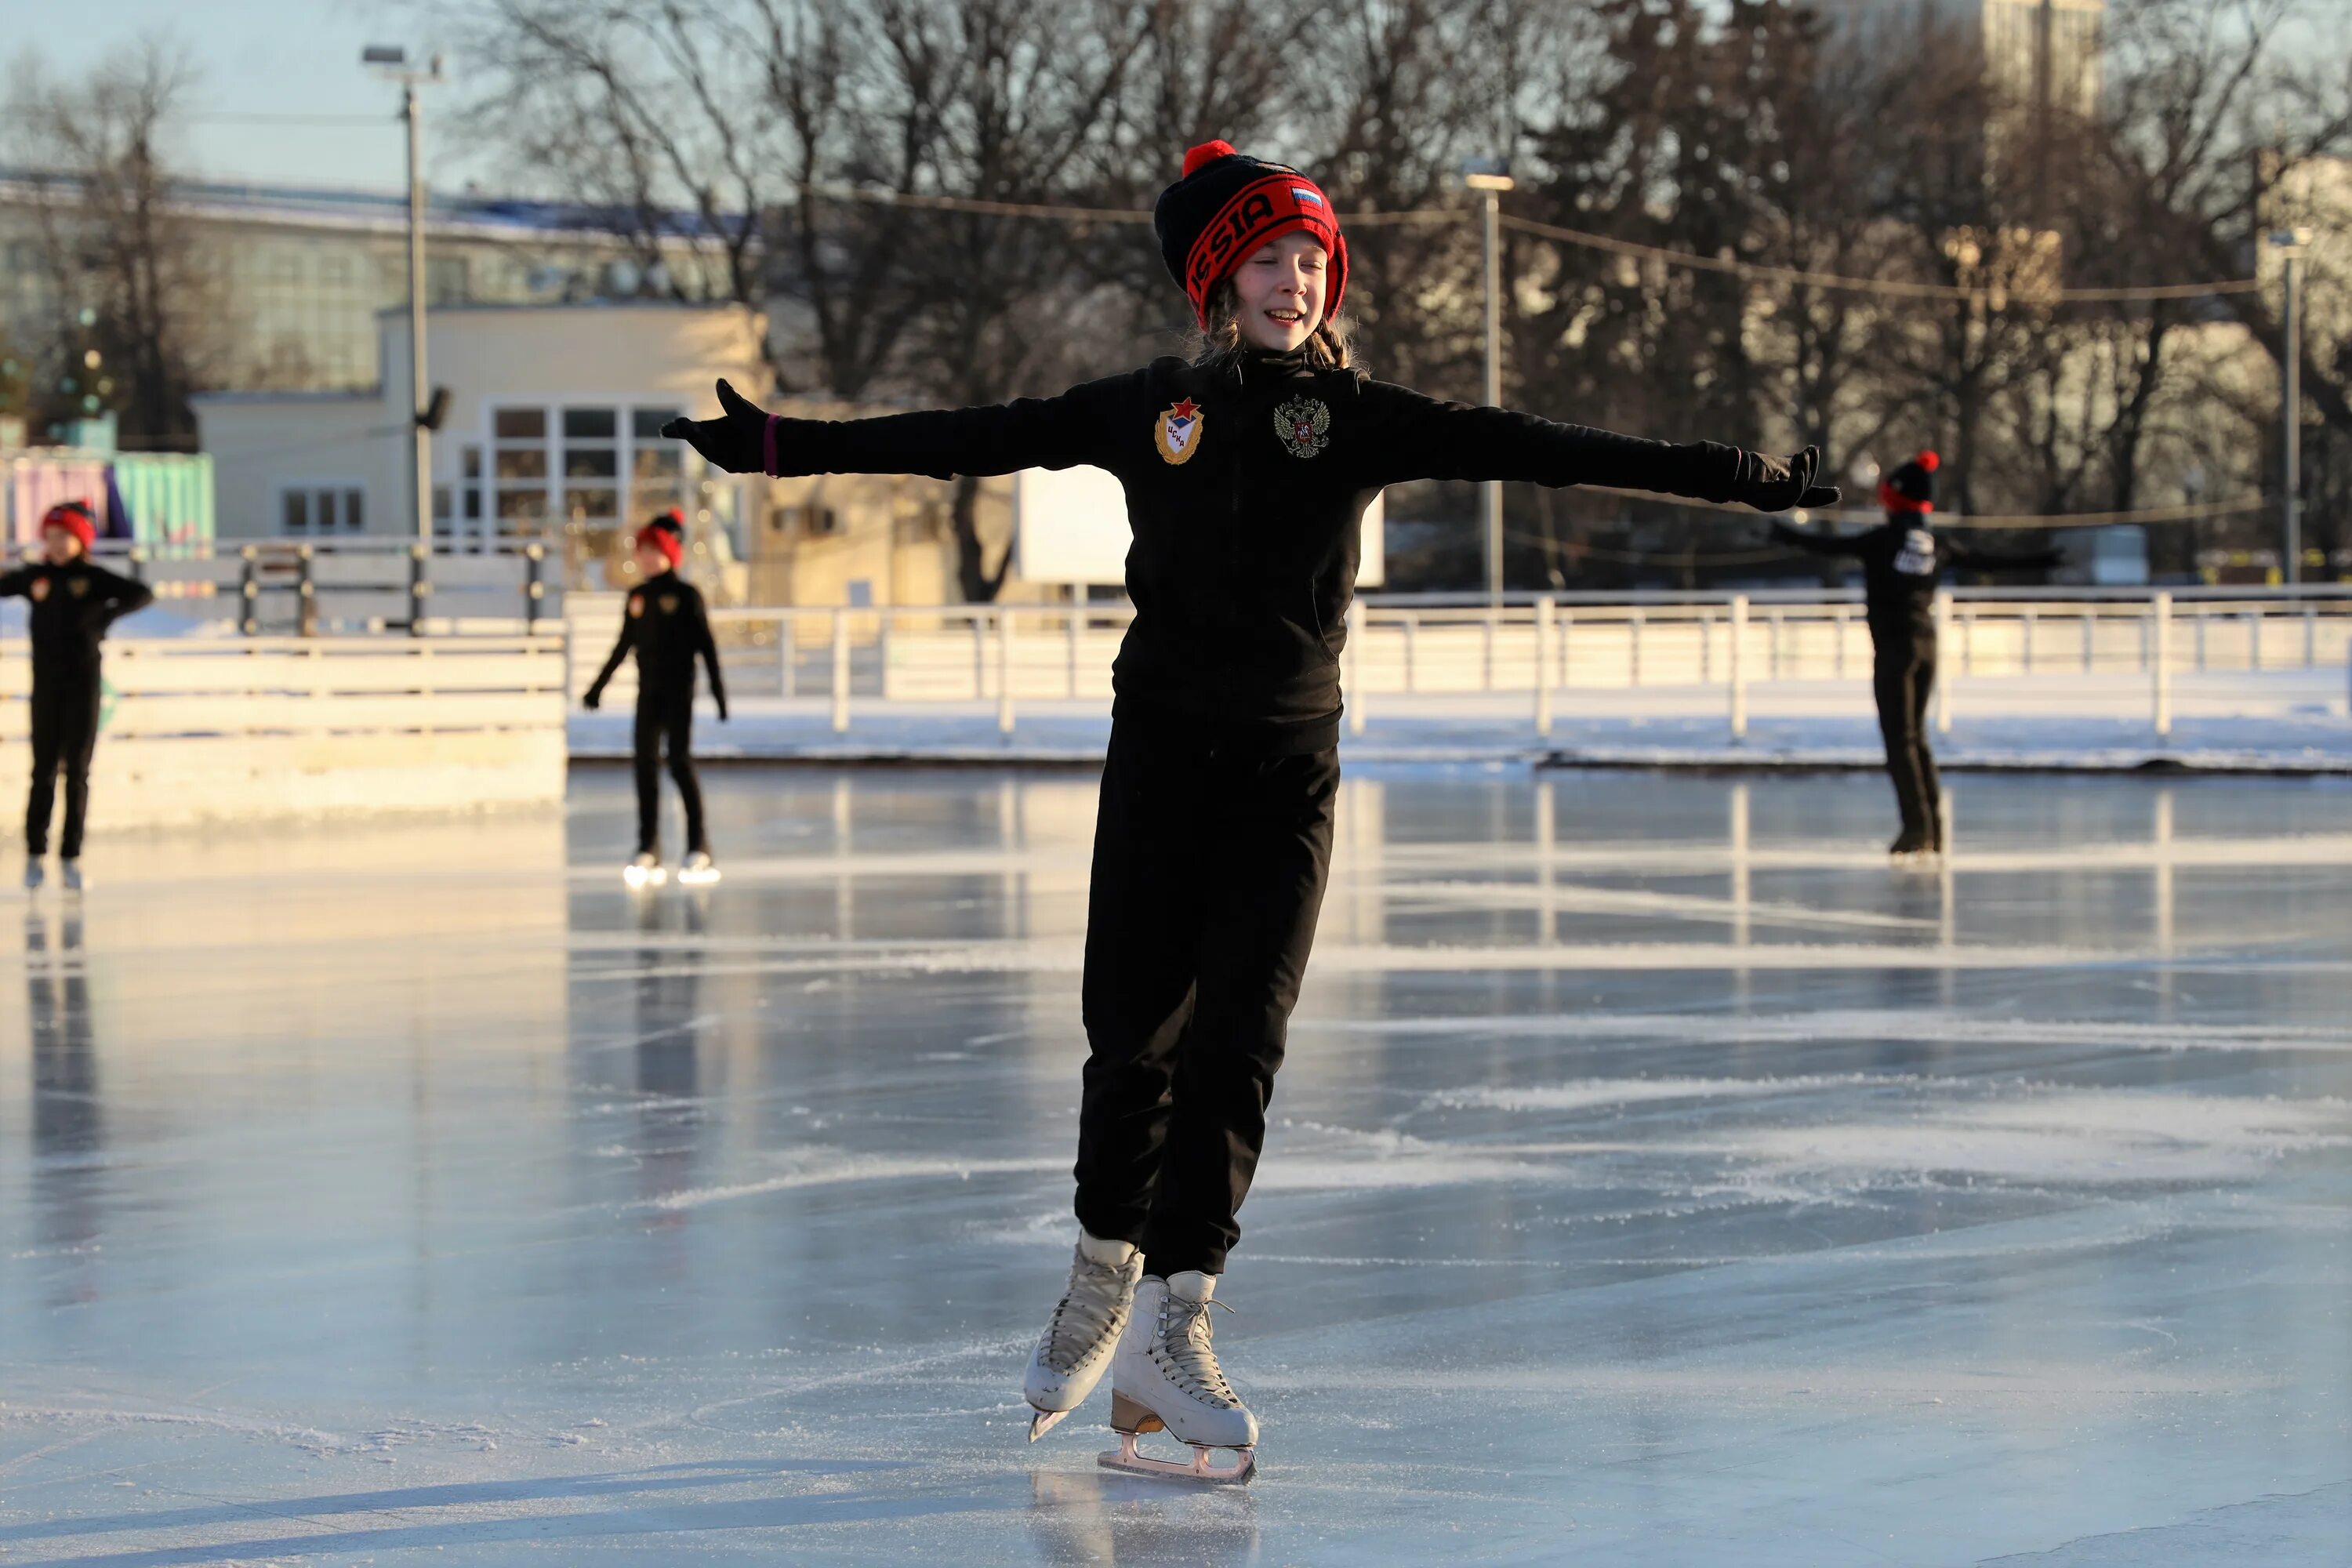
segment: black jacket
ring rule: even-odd
[[[93,674],[100,668],[101,641],[113,622],[151,604],[154,595],[145,584],[92,563],[85,555],[62,567],[40,562],[0,574],[0,597],[21,596],[31,601],[28,627],[35,677]]]
[[[1935,633],[1933,604],[1942,571],[1948,567],[2000,570],[2057,565],[2063,557],[2054,550],[2002,557],[1973,549],[1949,534],[1934,530],[1924,519],[1893,519],[1854,536],[1812,534],[1775,521],[1774,537],[1813,554],[1855,557],[1864,568],[1866,617],[1875,638],[1932,639]]]
[[[1113,670],[1121,708],[1138,700],[1216,724],[1335,739],[1345,621],[1358,565],[1361,515],[1381,487],[1414,479],[1522,480],[1554,486],[1588,483],[1720,500],[1744,499],[1740,450],[1706,442],[1677,446],[1565,425],[1507,410],[1448,403],[1346,371],[1313,371],[1294,354],[1256,353],[1219,368],[1171,358],[1048,398],[845,421],[781,418],[775,429],[776,472],[790,475],[855,472],[995,476],[1032,467],[1099,466],[1122,481],[1133,538],[1125,574],[1136,614]]]
[[[712,696],[722,719],[726,715],[727,702],[719,657],[700,593],[674,572],[660,573],[632,590],[626,599],[620,636],[587,694],[593,706],[625,658],[634,651],[638,671],[638,706],[642,709],[692,703],[696,658],[700,658],[707,668]]]

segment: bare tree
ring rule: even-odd
[[[218,289],[172,198],[172,175],[161,150],[173,140],[174,121],[194,84],[193,68],[167,39],[158,37],[68,89],[53,83],[32,55],[18,58],[6,105],[31,189],[49,321],[25,324],[26,344],[46,353],[35,388],[37,416],[49,422],[109,409],[118,415],[120,439],[132,447],[174,447],[192,442],[195,427],[188,398],[202,384],[212,350],[205,335],[218,324]]]

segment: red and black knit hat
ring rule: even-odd
[[[1206,328],[1206,301],[1212,289],[1258,247],[1285,234],[1302,230],[1314,236],[1329,256],[1329,279],[1322,319],[1329,321],[1339,310],[1347,280],[1348,251],[1336,214],[1324,192],[1297,170],[1240,155],[1231,144],[1219,139],[1193,147],[1185,154],[1181,177],[1160,194],[1154,209],[1154,227],[1168,270],[1191,300],[1202,325]]]
[[[94,543],[97,531],[96,518],[92,509],[87,501],[76,500],[63,502],[52,507],[43,518],[42,530],[61,529],[77,537],[86,551]]]
[[[1925,449],[1882,478],[1878,489],[1878,498],[1883,508],[1892,513],[1928,514],[1934,511],[1934,477],[1941,463],[1937,452]]]
[[[673,568],[681,564],[686,548],[686,521],[681,509],[672,508],[653,517],[637,531],[635,538],[639,545],[649,544],[663,553]]]

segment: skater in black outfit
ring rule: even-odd
[[[1934,600],[1942,567],[2021,568],[2054,566],[2062,558],[2055,551],[1998,558],[1975,551],[1932,529],[1934,478],[1940,460],[1933,450],[1922,452],[1881,479],[1878,495],[1887,521],[1856,536],[1810,534],[1775,520],[1774,537],[1814,554],[1853,556],[1864,567],[1866,619],[1874,642],[1874,689],[1890,774],[1900,809],[1901,827],[1888,852],[1898,859],[1941,853],[1945,847],[1940,784],[1928,737],[1927,710],[1935,679],[1937,648]]]
[[[76,500],[54,506],[43,520],[44,558],[0,576],[0,597],[21,596],[30,600],[32,773],[25,820],[26,889],[40,888],[58,773],[65,773],[65,815],[59,846],[61,880],[69,891],[84,886],[79,862],[89,801],[89,774],[100,724],[102,688],[100,643],[113,622],[151,604],[153,595],[144,584],[94,564],[88,555],[96,532],[94,513],[87,503]]]
[[[1339,776],[1339,668],[1365,509],[1383,486],[1422,478],[1621,486],[1779,509],[1835,498],[1812,483],[1817,452],[1780,459],[1706,442],[1673,445],[1435,399],[1362,375],[1336,319],[1348,279],[1348,249],[1325,195],[1306,176],[1212,142],[1192,149],[1154,212],[1163,258],[1201,324],[1202,351],[1083,384],[1054,398],[838,422],[770,416],[719,383],[720,416],[670,427],[730,471],[986,475],[1094,464],[1122,481],[1133,539],[1126,571],[1135,615],[1113,668],[1116,697],[1095,841],[1082,997],[1088,1041],[1076,1174],[1081,1236],[1069,1285],[1029,1369],[1034,1436],[1087,1397],[1117,1348],[1112,1424],[1128,1434],[1165,1426],[1201,1451],[1252,1446],[1257,1424],[1217,1369],[1207,1310],[1263,1147],[1267,1105],[1325,889]]]
[[[635,559],[643,580],[627,596],[620,637],[583,700],[587,710],[598,709],[604,689],[625,657],[635,652],[638,680],[634,734],[634,767],[638,812],[638,853],[625,872],[631,886],[658,885],[665,878],[658,844],[659,772],[665,744],[669,772],[679,792],[687,818],[688,855],[679,870],[680,882],[697,886],[719,879],[706,835],[703,805],[690,747],[698,658],[705,667],[719,721],[729,714],[720,664],[701,595],[676,572],[685,554],[685,524],[682,513],[674,509],[652,519],[635,536]]]

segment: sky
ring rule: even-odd
[[[183,43],[201,75],[187,120],[190,144],[180,151],[182,165],[201,178],[396,191],[404,184],[404,141],[397,119],[398,88],[372,77],[358,62],[363,45],[404,44],[414,56],[430,46],[412,7],[373,0],[0,0],[0,63],[35,51],[52,78],[88,71],[154,32]],[[452,188],[482,173],[457,149],[433,145],[434,89],[425,97],[426,173],[435,188]],[[5,137],[0,135],[0,162],[6,162]]]

